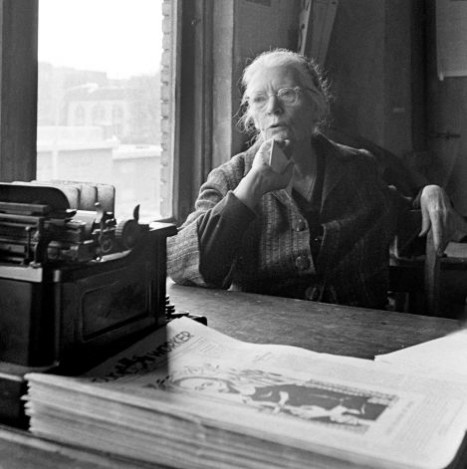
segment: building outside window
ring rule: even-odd
[[[75,107],[74,116],[73,125],[80,126],[86,125],[85,124],[85,111],[83,105],[79,105]]]
[[[110,183],[116,187],[116,218],[132,216],[134,207],[139,203],[141,216],[146,220],[172,217],[173,134],[174,110],[172,100],[173,94],[172,45],[175,33],[176,1],[164,0],[39,0],[39,56],[37,154],[37,179],[42,181],[59,180]]]

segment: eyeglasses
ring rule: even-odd
[[[281,103],[285,105],[292,105],[296,103],[302,90],[300,87],[295,87],[293,88],[280,88],[277,92],[269,94],[267,93],[257,93],[248,98],[249,105],[257,109],[264,109],[267,105],[271,96],[276,96]]]

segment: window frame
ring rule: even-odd
[[[177,135],[177,143],[174,161],[173,221],[180,224],[192,210],[200,186],[205,179],[212,166],[212,98],[213,94],[212,43],[212,13],[214,0],[179,0],[180,24],[178,78],[178,90],[176,102],[178,117],[176,125]]]
[[[0,0],[0,126],[0,181],[9,182],[16,180],[30,180],[35,178],[36,172],[37,111],[38,41],[38,0]]]

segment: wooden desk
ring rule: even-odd
[[[260,343],[280,343],[301,346],[315,351],[371,358],[376,354],[388,352],[438,337],[458,329],[460,325],[452,320],[322,304],[242,293],[186,287],[170,284],[168,291],[171,302],[179,313],[184,312],[206,316],[211,327],[241,340]],[[43,469],[71,469],[75,468],[86,469],[161,468],[161,466],[125,462],[103,454],[78,449],[45,441],[24,432],[0,426],[0,468]]]
[[[244,293],[186,287],[170,284],[168,290],[170,301],[179,313],[187,312],[207,316],[209,326],[235,338],[246,341],[260,343],[279,343],[297,346],[321,352],[365,358],[372,358],[376,355],[393,351],[433,339],[442,336],[459,328],[460,324],[454,320],[392,312],[342,306]]]

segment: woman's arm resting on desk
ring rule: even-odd
[[[251,149],[251,154],[254,158],[250,171],[245,168],[245,155],[238,155],[225,164],[211,172],[206,182],[201,188],[196,204],[196,209],[182,226],[178,234],[168,240],[168,273],[175,282],[183,284],[192,284],[222,288],[228,288],[230,284],[230,276],[235,260],[235,256],[241,244],[243,234],[255,217],[254,209],[264,194],[273,190],[286,187],[292,177],[293,167],[292,161],[288,164],[282,173],[277,173],[269,166],[267,159],[273,140],[271,139]]]
[[[212,171],[207,180],[202,186],[195,207],[195,211],[189,215],[176,236],[168,238],[167,244],[168,256],[168,274],[176,283],[188,285],[193,284],[201,286],[224,286],[228,281],[227,277],[230,272],[236,250],[241,240],[241,235],[255,216],[253,212],[236,198],[231,191],[237,186],[244,174],[244,167],[241,159],[233,158],[229,163]]]
[[[201,216],[198,222],[198,233],[200,252],[200,272],[207,284],[222,288],[228,288],[230,284],[230,275],[235,257],[242,240],[242,235],[255,217],[254,213],[230,191],[225,198],[215,207]]]

